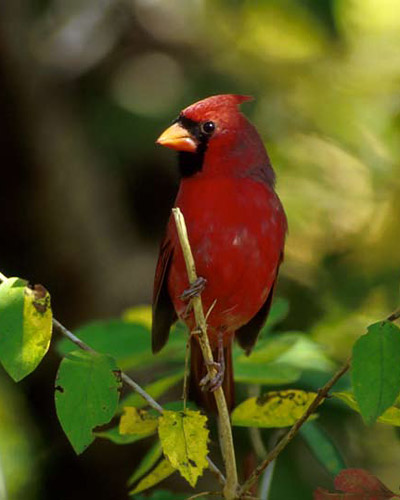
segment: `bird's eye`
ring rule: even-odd
[[[201,127],[201,132],[205,133],[205,134],[209,135],[213,133],[215,129],[215,123],[211,121],[207,121],[207,122],[202,123],[200,129]]]

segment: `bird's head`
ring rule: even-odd
[[[252,97],[232,94],[224,94],[210,97],[195,103],[183,110],[173,124],[162,133],[156,142],[179,152],[179,166],[182,177],[190,177],[200,172],[208,175],[227,174],[236,174],[243,175],[245,171],[262,164],[269,165],[269,160],[262,142],[255,128],[239,110],[239,104],[253,99]]]

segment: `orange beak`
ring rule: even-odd
[[[195,152],[197,148],[197,142],[188,131],[177,123],[175,123],[164,131],[157,140],[156,143],[170,148],[178,151]]]

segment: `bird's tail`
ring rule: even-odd
[[[191,338],[191,363],[190,378],[189,395],[190,399],[194,401],[201,407],[210,412],[216,413],[217,411],[214,394],[209,391],[203,391],[200,385],[201,380],[207,373],[199,341],[194,335]],[[232,349],[232,341],[224,349],[225,370],[224,374],[224,378],[222,386],[225,396],[229,412],[231,412],[234,406],[234,385],[233,372]],[[218,353],[218,347],[213,350],[213,358],[217,361]]]

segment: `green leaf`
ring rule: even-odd
[[[394,403],[400,391],[400,329],[391,322],[383,321],[369,326],[367,334],[360,337],[353,347],[352,366],[352,380],[353,390],[363,418],[366,424],[373,424],[382,413]]]
[[[328,357],[321,346],[310,338],[308,335],[296,332],[283,333],[263,341],[257,346],[253,354],[248,358],[254,362],[274,362],[288,365],[302,370],[309,369],[311,366],[314,370],[327,371],[334,371],[335,365]]]
[[[144,387],[144,390],[152,397],[157,400],[167,391],[178,383],[183,377],[184,373],[183,369],[176,372],[160,379],[155,382]],[[142,397],[136,393],[131,393],[120,402],[120,407],[129,406],[133,406],[137,408],[140,408],[147,405],[146,401]]]
[[[181,327],[175,326],[171,329],[170,340],[163,350],[155,357],[151,350],[151,337],[150,330],[142,323],[133,323],[117,319],[93,322],[85,325],[73,332],[81,339],[98,352],[111,355],[117,362],[119,367],[123,370],[142,367],[150,364],[173,360],[183,360],[185,351],[182,347],[186,342],[186,338]],[[57,349],[63,355],[74,349],[66,338],[58,343]]]
[[[146,410],[138,409],[131,407],[124,407],[124,413],[121,417],[119,427],[119,431],[121,435],[130,434],[148,436],[156,432],[158,425],[158,418]]]
[[[140,440],[144,439],[153,434],[154,433],[148,434],[120,434],[118,426],[102,431],[98,431],[94,432],[95,436],[100,438],[107,439],[116,444],[121,445],[130,444]]]
[[[400,426],[400,409],[396,406],[392,406],[383,412],[384,413],[377,418],[377,422],[391,425],[396,426]],[[352,409],[361,414],[359,406],[355,399],[354,394],[348,391],[342,391],[340,392],[333,392],[332,395],[337,398],[343,402]]]
[[[247,357],[238,347],[234,349],[235,380],[238,382],[271,385],[279,385],[291,383],[297,381],[303,372],[311,367],[316,370],[330,373],[334,369],[335,365],[326,355],[322,347],[305,335],[297,332],[291,332],[260,340],[251,355]]]
[[[236,426],[273,428],[286,427],[290,426],[304,414],[316,396],[316,393],[290,389],[282,391],[270,391],[257,398],[253,397],[246,400],[235,408],[232,414],[232,424]],[[315,414],[309,418],[316,418]]]
[[[130,493],[132,495],[148,489],[152,487],[168,477],[172,474],[175,470],[167,459],[163,459],[150,473],[141,480],[138,484]]]
[[[247,357],[239,347],[238,352],[237,359],[242,360],[247,359],[254,363],[271,363],[276,361],[282,355],[291,349],[296,343],[298,339],[297,336],[289,334],[280,334],[282,333],[263,339],[259,339],[256,344],[252,353]]]
[[[87,324],[77,329],[74,333],[82,340],[87,343],[95,350],[102,353],[111,355],[116,361],[122,370],[133,367],[141,366],[149,362],[153,357],[150,344],[151,338],[149,330],[144,326],[140,324],[134,324],[117,319],[98,321]],[[58,349],[61,354],[65,354],[75,349],[67,339],[63,339],[58,345]]]
[[[206,427],[207,417],[198,411],[189,410],[177,412],[166,410],[159,418],[159,434],[164,454],[175,468],[179,470],[181,474],[189,483],[193,487],[196,485],[198,477],[202,475],[203,470],[208,467],[207,457],[208,449],[207,447],[209,432]]]
[[[27,282],[18,278],[9,278],[0,285],[0,360],[6,370],[15,381],[19,381],[35,369],[48,351],[51,339],[52,329],[52,313],[50,305],[50,295],[41,285],[37,285],[32,289],[27,287]]]
[[[119,371],[115,362],[110,356],[83,351],[75,351],[68,354],[61,362],[56,381],[55,399],[57,415],[63,429],[77,454],[84,451],[95,438],[93,431],[96,427],[108,423],[114,415],[118,406],[119,392],[121,385]]]
[[[141,461],[139,465],[133,474],[128,480],[128,484],[131,485],[136,482],[146,474],[156,463],[160,459],[162,455],[162,450],[161,443],[157,442],[156,444],[152,446]]]
[[[236,382],[256,384],[275,385],[288,384],[294,382],[299,379],[301,373],[300,369],[284,364],[272,363],[268,364],[258,363],[252,363],[251,356],[247,358],[244,357],[234,361],[234,376]]]
[[[317,422],[307,421],[300,429],[300,433],[304,440],[305,440],[311,451],[316,458],[325,468],[329,473],[335,476],[342,470],[346,468],[344,461],[339,451],[326,432],[321,429]]]

